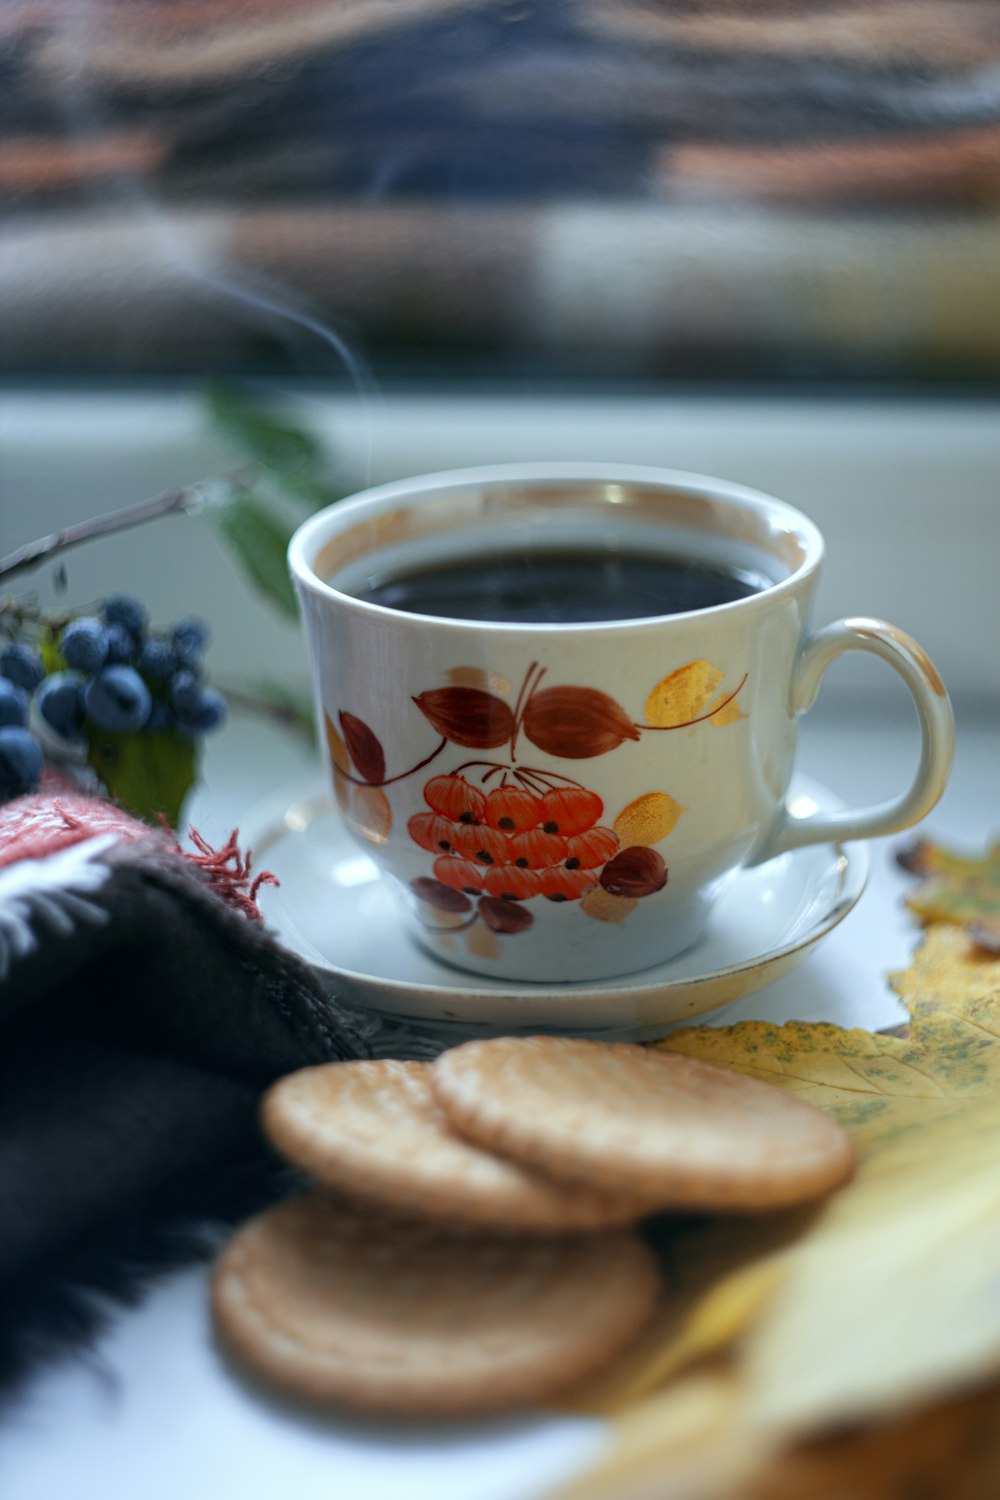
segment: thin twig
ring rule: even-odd
[[[406,778],[427,766],[444,750],[448,743],[447,737],[442,737],[437,747],[422,760],[407,770],[378,782],[372,782],[365,778],[355,776],[334,764],[335,773],[356,786],[371,786],[380,788],[394,784]]]
[[[315,734],[314,721],[311,712],[306,712],[291,702],[270,697],[263,693],[255,693],[221,681],[217,685],[232,708],[241,709],[271,720],[304,735],[312,742]]]
[[[211,490],[245,481],[245,470],[239,474],[193,484],[73,525],[27,544],[0,559],[0,579],[36,567],[55,555],[94,539],[174,514],[190,515],[199,511],[208,503]]]

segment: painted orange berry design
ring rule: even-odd
[[[421,848],[436,855],[432,880],[421,876],[410,884],[424,905],[450,914],[463,908],[448,903],[466,902],[469,924],[480,918],[495,932],[511,934],[527,930],[535,920],[525,904],[539,897],[555,904],[579,901],[597,888],[604,868],[619,855],[620,841],[615,831],[598,823],[605,807],[599,795],[553,772],[490,761],[468,763],[456,772],[432,777],[423,788],[428,811],[413,815],[407,824],[410,837]],[[643,880],[637,871],[621,871],[618,883],[634,891]],[[483,793],[470,778],[478,774],[483,783],[500,776],[500,784]],[[655,888],[647,873],[646,883]]]
[[[546,830],[568,837],[589,829],[598,823],[604,809],[602,799],[595,793],[579,785],[556,786],[544,793],[541,799],[542,813],[539,821]]]
[[[542,799],[514,784],[505,784],[490,791],[486,799],[486,820],[491,827],[507,834],[514,834],[532,829],[542,821]]]
[[[433,777],[424,787],[424,798],[430,808],[445,818],[466,824],[484,821],[486,810],[486,797],[478,788],[471,786],[461,775],[453,774]]]
[[[566,857],[567,841],[557,834],[549,832],[542,828],[535,828],[516,835],[509,840],[511,862],[526,868],[539,869],[560,864]]]
[[[555,902],[576,901],[587,895],[598,886],[598,878],[594,871],[561,867],[553,867],[540,872],[539,879],[540,893],[548,899]]]
[[[451,852],[454,847],[455,826],[451,821],[434,812],[418,813],[410,818],[407,826],[410,838],[422,848],[433,853]]]
[[[485,888],[489,894],[508,900],[521,901],[530,899],[540,894],[540,872],[515,865],[504,864],[494,866],[486,871]]]
[[[566,839],[566,850],[565,867],[569,869],[596,869],[602,866],[618,852],[619,840],[617,834],[610,828],[596,826]]]
[[[482,864],[487,865],[505,862],[508,856],[508,841],[503,833],[484,824],[467,824],[459,823],[457,827],[452,825],[453,844],[456,852],[463,857]]]
[[[451,772],[430,776],[423,788],[425,808],[409,817],[406,830],[414,845],[433,856],[432,872],[409,882],[423,919],[457,931],[479,921],[499,935],[528,931],[535,919],[527,904],[537,899],[559,904],[578,902],[595,892],[602,902],[630,909],[638,898],[656,894],[667,885],[668,868],[652,844],[668,834],[685,809],[663,792],[646,792],[616,816],[614,829],[600,822],[606,811],[601,797],[569,775],[520,763],[517,752],[520,735],[551,759],[575,761],[607,754],[649,733],[738,723],[747,717],[735,702],[747,680],[746,673],[729,692],[722,686],[727,673],[701,659],[675,668],[648,695],[645,722],[638,722],[610,695],[590,685],[540,686],[548,671],[536,661],[529,666],[513,706],[507,701],[511,685],[499,677],[501,697],[484,686],[456,683],[417,694],[411,700],[440,738],[436,747],[407,769],[387,776],[385,751],[372,729],[353,713],[339,712],[339,732],[325,715],[335,789],[345,795],[352,785],[373,794],[428,767],[450,744],[481,752],[505,750],[503,759],[470,759]],[[637,809],[656,806],[657,816],[638,818]]]
[[[436,860],[433,867],[433,874],[438,881],[455,890],[474,895],[484,890],[486,885],[486,867],[452,855],[445,855]]]

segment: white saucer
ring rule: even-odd
[[[530,984],[466,974],[441,963],[420,948],[403,929],[394,895],[370,858],[346,833],[335,805],[323,791],[308,789],[270,799],[242,821],[241,840],[253,852],[256,867],[272,870],[282,884],[262,887],[259,899],[265,920],[283,943],[313,965],[329,989],[348,1002],[429,1029],[464,1035],[518,1029],[570,1031],[638,1041],[664,1033],[671,1025],[753,993],[788,973],[854,907],[867,881],[869,862],[864,845],[820,845],[793,851],[735,877],[714,907],[707,935],[696,945],[672,961],[623,978],[596,983]],[[816,782],[797,777],[792,794],[795,813],[840,808],[839,799]]]

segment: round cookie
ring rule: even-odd
[[[212,1309],[221,1338],[254,1373],[284,1392],[328,1408],[399,1417],[465,1417],[526,1405],[577,1382],[623,1349],[652,1313],[660,1284],[653,1256],[644,1242],[625,1232],[559,1238],[449,1234],[426,1224],[389,1225],[359,1211],[308,1195],[271,1208],[240,1229],[217,1260],[212,1283]]]
[[[266,1094],[261,1114],[267,1136],[284,1157],[310,1174],[317,1183],[376,1204],[387,1212],[500,1228],[552,1232],[595,1229],[634,1222],[644,1211],[633,1200],[582,1186],[569,1186],[546,1178],[466,1141],[451,1129],[430,1088],[428,1063],[391,1061],[355,1061],[303,1069],[282,1079]]]
[[[848,1135],[832,1117],[770,1084],[687,1057],[632,1045],[549,1037],[471,1041],[443,1054],[431,1066],[431,1086],[455,1128],[472,1140],[541,1172],[639,1199],[649,1211],[669,1208],[739,1211],[766,1210],[805,1201],[826,1193],[851,1175],[855,1155]]]

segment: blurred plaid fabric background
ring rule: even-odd
[[[10,0],[0,13],[0,368],[3,374],[193,373],[270,369],[326,377],[337,362],[321,338],[275,314],[285,306],[329,326],[379,374],[704,379],[990,381],[1000,376],[1000,4],[984,0],[281,0]]]

